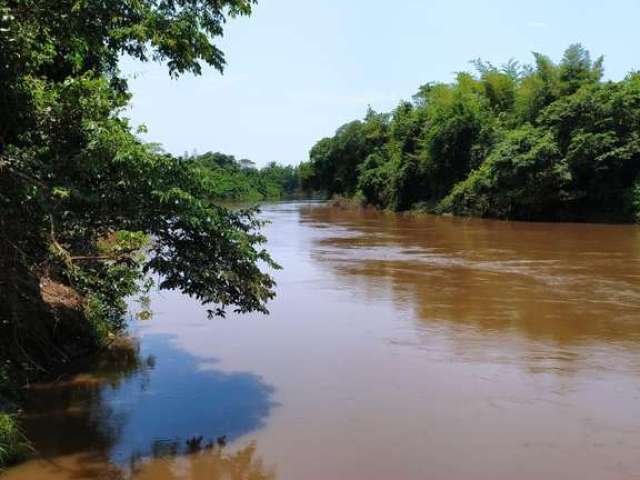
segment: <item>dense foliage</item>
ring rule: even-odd
[[[234,202],[255,202],[265,200],[276,200],[290,198],[299,195],[299,183],[297,167],[283,166],[273,162],[260,169],[255,168],[254,163],[246,159],[238,160],[233,156],[215,152],[209,152],[201,155],[183,156],[184,160],[194,165],[207,184],[214,198]]]
[[[222,70],[225,58],[214,44],[227,17],[250,13],[254,0],[103,0],[0,0],[0,373],[6,381],[23,381],[98,345],[122,328],[126,306],[124,299],[144,286],[143,278],[152,272],[162,288],[179,289],[210,306],[210,313],[222,315],[229,306],[240,312],[266,311],[265,304],[273,295],[274,282],[263,267],[277,267],[261,245],[264,241],[254,210],[226,210],[216,203],[211,181],[201,175],[198,165],[173,157],[139,141],[122,114],[129,100],[126,80],[118,73],[118,59],[124,53],[142,61],[151,59],[167,63],[169,74],[199,73],[205,63]]]
[[[411,102],[403,102],[390,114],[368,112],[364,120],[351,122],[338,129],[333,137],[320,140],[310,151],[310,161],[300,166],[303,188],[321,189],[330,194],[357,195],[377,207],[398,210],[419,208],[440,213],[513,219],[550,219],[640,221],[640,74],[632,73],[620,82],[602,81],[603,58],[594,61],[581,45],[571,45],[558,65],[542,54],[534,54],[535,65],[521,66],[512,61],[500,68],[479,60],[473,62],[477,74],[460,73],[452,84],[432,83],[422,86]]]
[[[23,436],[18,427],[14,416],[0,412],[0,467],[4,465],[23,458],[27,453],[28,449],[27,444]]]

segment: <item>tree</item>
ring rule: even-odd
[[[310,160],[313,165],[313,179],[309,179],[309,184],[316,190],[323,190],[330,194],[339,193],[353,194],[357,188],[358,178],[358,167],[368,156],[384,146],[387,139],[388,115],[379,114],[369,109],[363,121],[357,120],[341,126],[333,137],[322,139],[313,146],[310,152]]]
[[[293,195],[299,190],[298,169],[291,166],[282,166],[273,161],[261,170],[254,167],[254,162],[247,160],[236,161],[235,156],[208,152],[204,154],[189,158],[185,160],[197,170],[197,175],[207,184],[210,191],[210,197],[217,200],[229,200],[243,202],[255,202],[263,200],[274,200]],[[251,169],[246,167],[242,163],[252,165]]]
[[[468,216],[495,217],[511,219],[537,219],[550,218],[561,213],[565,192],[572,177],[551,134],[527,125],[519,129],[509,132],[504,140],[498,144],[483,164],[463,181],[454,187],[449,195],[439,203],[439,210]]]
[[[512,60],[500,68],[479,59],[472,62],[479,74],[459,73],[453,83],[427,83],[420,87],[412,102],[402,102],[387,118],[384,131],[374,148],[357,148],[366,138],[364,122],[353,122],[338,130],[334,137],[322,140],[312,149],[309,162],[304,166],[305,184],[312,180],[314,188],[340,194],[354,195],[353,178],[365,200],[376,207],[403,210],[418,208],[436,212],[504,218],[637,221],[640,216],[640,110],[638,74],[634,72],[621,82],[602,82],[603,58],[592,61],[590,53],[579,44],[569,46],[558,65],[541,53],[534,53],[534,64],[522,66]]]
[[[187,0],[175,1],[1,0],[0,5],[0,130],[4,147],[0,163],[0,349],[3,357],[30,370],[41,370],[54,361],[65,361],[71,354],[66,344],[81,341],[97,344],[122,326],[126,297],[137,291],[146,272],[159,274],[161,288],[179,289],[210,306],[210,313],[223,315],[229,306],[240,312],[266,311],[265,302],[273,297],[274,280],[259,266],[278,267],[261,246],[264,240],[254,211],[222,209],[212,198],[211,190],[192,164],[163,153],[152,145],[141,144],[121,114],[130,99],[126,81],[117,72],[120,55],[129,55],[141,61],[156,60],[166,63],[170,75],[177,77],[186,72],[200,74],[204,63],[222,71],[226,59],[212,41],[222,34],[226,18],[250,13],[254,0]],[[45,308],[39,286],[43,277],[81,294],[80,309],[85,322],[50,322],[51,308]]]
[[[561,93],[564,95],[570,95],[574,93],[583,85],[594,84],[600,81],[604,72],[603,65],[604,59],[601,55],[594,63],[591,59],[589,51],[579,44],[572,44],[565,52],[562,60],[559,66],[559,78],[561,85]]]

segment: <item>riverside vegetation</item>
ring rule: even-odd
[[[587,51],[577,45],[569,48],[559,65],[536,53],[534,67],[521,67],[514,62],[499,68],[485,62],[475,62],[479,74],[460,73],[453,84],[426,84],[411,102],[404,102],[389,115],[369,111],[365,119],[342,126],[333,138],[321,140],[299,168],[271,165],[257,170],[249,162],[219,153],[176,157],[140,140],[123,114],[132,96],[117,64],[121,55],[166,63],[169,75],[200,74],[205,63],[222,72],[226,59],[214,42],[229,17],[250,14],[255,0],[189,0],[173,1],[0,0],[0,466],[16,460],[27,450],[16,421],[20,403],[20,387],[67,366],[78,357],[106,348],[125,329],[126,299],[149,288],[150,273],[161,279],[159,288],[179,290],[208,306],[210,315],[224,315],[227,310],[264,312],[276,286],[268,270],[279,268],[266,250],[256,209],[226,209],[219,201],[252,201],[281,198],[309,191],[355,196],[375,206],[397,210],[420,208],[440,213],[528,219],[597,219],[637,221],[640,210],[640,74],[631,74],[621,82],[602,82],[602,59],[592,61]]]
[[[20,402],[19,387],[69,364],[74,358],[104,348],[125,328],[126,298],[149,286],[147,273],[161,278],[159,288],[180,290],[210,306],[210,315],[223,315],[228,307],[240,312],[266,311],[266,302],[274,296],[274,281],[265,268],[279,268],[262,247],[261,223],[252,209],[230,210],[216,204],[218,198],[244,199],[271,198],[290,186],[292,171],[272,165],[260,171],[238,170],[235,164],[212,169],[207,154],[196,159],[177,158],[139,140],[123,113],[130,99],[127,82],[117,68],[120,55],[165,63],[172,78],[186,73],[201,74],[203,63],[223,71],[225,56],[214,44],[229,16],[250,15],[255,0],[198,0],[166,1],[0,0],[0,413],[0,466],[16,459],[24,448],[12,411]],[[230,186],[220,186],[219,179],[226,178]]]
[[[199,176],[203,178],[214,199],[241,202],[252,202],[266,200],[278,200],[301,196],[298,168],[291,166],[282,166],[273,161],[261,169],[255,168],[252,161],[245,159],[238,160],[232,155],[227,155],[217,152],[208,152],[201,155],[185,155],[183,159],[194,166]]]
[[[479,60],[472,62],[477,73],[460,72],[453,83],[428,83],[420,87],[412,102],[402,102],[390,113],[377,113],[370,109],[364,119],[351,122],[339,128],[333,137],[320,140],[310,152],[310,160],[300,166],[303,187],[354,198],[379,208],[399,211],[415,209],[436,213],[509,219],[640,222],[640,73],[633,72],[620,82],[603,81],[603,57],[594,61],[586,49],[576,44],[570,46],[557,64],[545,55],[534,53],[534,64],[522,66],[513,60],[501,67]]]

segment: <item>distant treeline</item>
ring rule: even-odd
[[[215,199],[233,201],[248,202],[285,199],[300,196],[300,181],[297,167],[289,166],[282,166],[273,161],[259,170],[251,160],[243,159],[237,160],[234,156],[216,152],[208,152],[203,154],[184,155],[183,160],[193,164],[207,184]]]
[[[420,87],[412,102],[402,102],[392,113],[376,113],[370,109],[365,118],[340,127],[333,137],[320,140],[310,152],[310,161],[299,166],[303,188],[356,197],[377,207],[398,210],[419,209],[439,213],[512,219],[553,220],[602,220],[636,222],[640,220],[640,73],[633,72],[620,82],[603,81],[603,59],[592,60],[588,51],[577,43],[569,47],[558,64],[541,54],[534,53],[535,64],[522,66],[513,60],[500,67],[478,60],[472,62],[477,73],[459,72],[454,83],[429,83]]]

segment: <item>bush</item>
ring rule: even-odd
[[[4,413],[0,413],[0,468],[6,466],[19,460],[25,456],[28,450],[24,437],[18,428],[15,416]]]
[[[438,206],[438,211],[445,213],[453,213],[458,215],[522,219],[536,219],[557,215],[562,209],[562,205],[565,195],[565,188],[571,177],[566,164],[563,160],[550,134],[539,129],[528,126],[510,133],[497,147],[487,160],[464,181],[456,185],[452,191]]]

